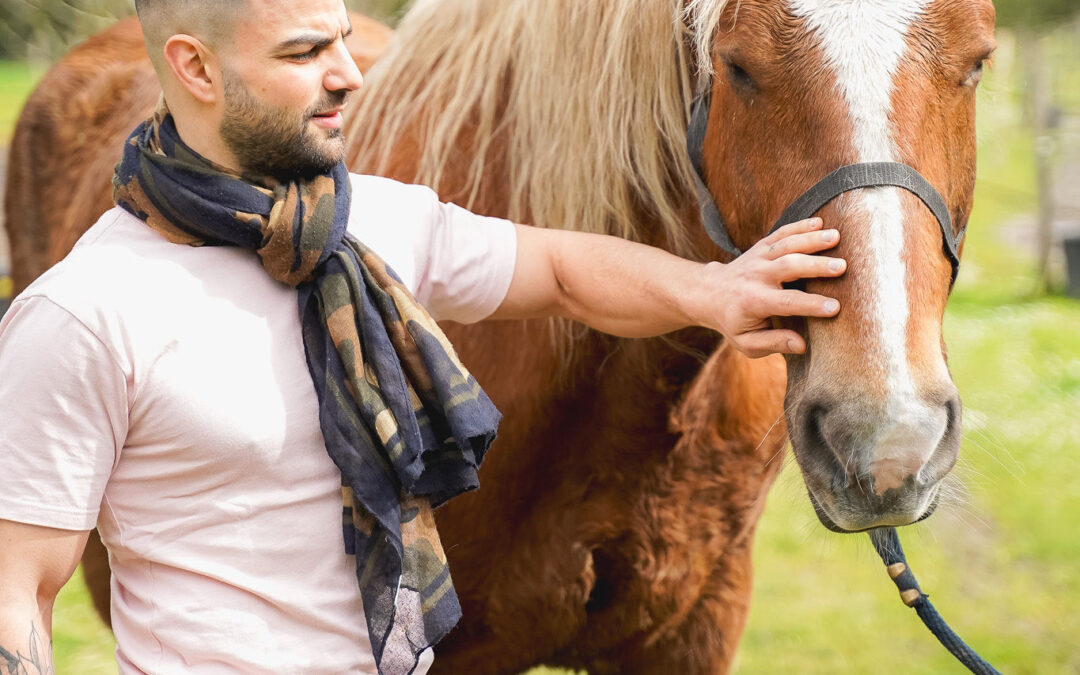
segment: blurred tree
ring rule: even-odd
[[[995,0],[999,27],[1015,29],[1017,35],[1018,53],[1025,73],[1023,111],[1034,136],[1036,183],[1038,195],[1037,233],[1038,249],[1037,253],[1038,275],[1041,293],[1049,291],[1054,285],[1050,270],[1050,260],[1053,243],[1055,211],[1053,171],[1053,151],[1056,144],[1056,133],[1061,121],[1061,107],[1055,99],[1052,83],[1051,64],[1044,54],[1045,34],[1080,14],[1080,0]]]
[[[345,0],[345,3],[349,8],[380,20],[392,26],[396,25],[411,4],[411,0]]]
[[[4,0],[0,5],[0,58],[13,59],[27,59],[49,62],[60,56],[72,46],[91,34],[100,30],[122,16],[128,15],[134,11],[133,0]]]
[[[1013,28],[1042,28],[1064,21],[1080,11],[1080,0],[995,0],[994,4],[997,10],[998,26]]]

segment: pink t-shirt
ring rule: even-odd
[[[113,565],[112,618],[121,673],[375,673],[353,561],[344,554],[341,529],[340,474],[326,453],[319,425],[317,402],[303,352],[295,291],[269,278],[252,252],[229,247],[196,248],[172,244],[123,210],[114,207],[82,237],[71,253],[18,296],[0,325],[0,518],[69,530],[99,529]],[[354,176],[350,231],[382,256],[436,318],[470,322],[489,316],[505,297],[515,264],[516,238],[513,224],[440,203],[431,190],[374,177]]]

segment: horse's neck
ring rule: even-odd
[[[611,349],[630,350],[634,356],[624,361],[643,377],[659,378],[665,382],[664,389],[676,398],[682,388],[693,380],[706,360],[720,344],[720,336],[710,330],[694,329],[651,340],[618,340],[583,329],[580,325],[556,322],[546,323],[530,322],[526,331],[468,328],[454,331],[455,343],[466,358],[475,351],[478,364],[508,339],[519,345],[534,359],[541,358],[548,366],[539,370],[551,374],[562,386],[556,388],[565,391],[576,389],[581,381],[596,377],[598,367],[612,367]],[[505,142],[497,138],[488,144],[484,173],[476,190],[468,182],[469,168],[473,162],[476,144],[470,128],[466,128],[457,140],[436,190],[442,200],[457,203],[485,216],[507,217],[510,209],[509,160]],[[418,122],[407,128],[394,145],[393,152],[384,165],[383,175],[410,183],[415,178],[424,141]],[[709,240],[701,225],[695,196],[688,188],[678,201],[683,205],[679,215],[691,237],[700,260],[716,259],[720,252]],[[641,205],[633,216],[646,244],[668,249],[658,217]],[[506,372],[506,364],[498,364],[499,372]],[[527,202],[523,207],[526,215],[529,211]],[[423,112],[414,119],[423,120]]]

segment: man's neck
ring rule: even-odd
[[[240,172],[239,164],[234,155],[223,142],[212,114],[200,114],[204,111],[177,111],[170,108],[178,134],[183,142],[190,148],[206,159],[221,167],[236,173]]]

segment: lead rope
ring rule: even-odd
[[[978,675],[1001,675],[998,671],[982,658],[953,631],[930,602],[927,595],[923,593],[907,563],[896,529],[891,527],[871,530],[869,534],[874,547],[886,566],[889,575],[899,589],[901,598],[906,605],[914,608],[922,621],[940,642],[967,668]]]

